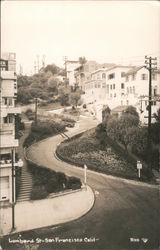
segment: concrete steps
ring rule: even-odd
[[[30,172],[28,172],[26,164],[26,161],[23,168],[22,167],[21,180],[21,185],[19,194],[17,200],[17,202],[27,201],[30,200],[30,196],[31,194],[33,181],[32,180],[32,176]]]

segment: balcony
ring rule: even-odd
[[[5,168],[11,167],[12,165],[12,161],[13,160],[9,159],[2,160],[4,159],[0,160],[0,167]],[[23,162],[20,158],[19,160],[14,162],[14,166],[20,168],[24,167],[23,166]]]

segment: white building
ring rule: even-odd
[[[136,106],[140,116],[140,119],[144,125],[148,123],[148,117],[147,119],[148,114],[147,105],[148,107],[149,83],[149,72],[146,68],[142,66],[143,67],[135,67],[131,70],[127,72],[126,77],[126,100],[128,100],[130,106],[131,105]],[[152,114],[157,112],[157,111],[160,107],[160,71],[155,71],[153,72],[152,73]],[[152,119],[152,122],[154,122],[154,119]]]
[[[1,72],[0,78],[1,78],[0,86],[1,94],[0,98],[1,108],[1,113],[0,118],[1,116],[0,129],[0,205],[4,202],[2,201],[12,202],[12,151],[13,153],[13,159],[14,167],[18,166],[22,167],[22,162],[17,160],[16,152],[18,145],[18,141],[15,137],[15,115],[21,113],[20,108],[15,107],[15,101],[17,93],[17,78],[15,73],[16,69],[15,54],[13,53],[8,53],[0,60]]]

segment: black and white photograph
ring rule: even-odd
[[[1,0],[0,92],[0,250],[160,250],[160,1],[153,0],[139,1],[92,0],[88,1],[48,0]]]

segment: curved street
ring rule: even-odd
[[[75,221],[61,225],[55,228],[43,229],[36,232],[36,237],[42,238],[46,237],[49,238],[58,237],[64,239],[86,239],[81,242],[77,242],[67,243],[65,242],[49,243],[44,247],[42,243],[38,249],[92,249],[100,250],[113,249],[117,250],[124,249],[159,249],[159,214],[160,208],[158,203],[159,197],[159,192],[158,187],[146,185],[136,184],[131,181],[126,182],[118,178],[110,178],[109,176],[97,173],[92,171],[88,171],[87,178],[87,184],[95,191],[95,203],[91,211],[86,215]],[[55,170],[64,172],[68,175],[73,175],[79,177],[83,180],[83,170],[80,168],[72,166],[57,159],[55,153],[57,145],[64,139],[59,135],[57,135],[31,146],[27,154],[29,158],[39,164]],[[83,117],[76,126],[77,127],[68,130],[67,135],[70,136],[79,133],[97,125],[97,121],[90,118]]]

